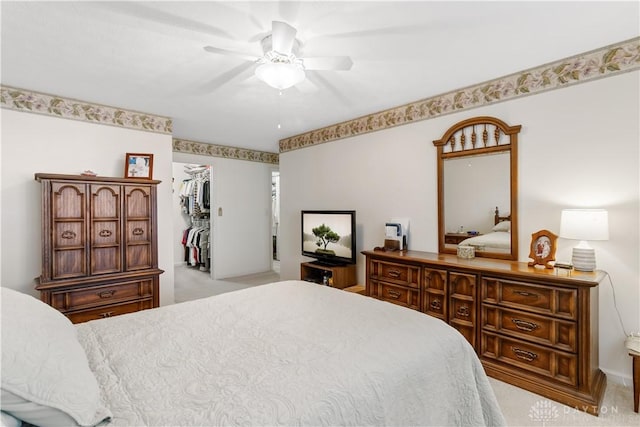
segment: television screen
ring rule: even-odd
[[[342,264],[355,263],[356,257],[355,222],[355,211],[301,211],[302,239],[302,255],[315,258],[321,262],[336,264]]]

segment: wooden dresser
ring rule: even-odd
[[[38,173],[34,178],[41,183],[42,197],[42,271],[37,288],[41,293],[42,300],[60,311],[76,323],[128,313],[159,306],[159,275],[164,272],[158,268],[157,253],[156,194],[159,181],[49,174]]]
[[[598,366],[598,285],[607,275],[601,271],[590,273],[572,272],[570,276],[565,272],[528,267],[526,263],[482,258],[460,259],[453,255],[413,251],[399,252],[366,251],[366,295],[417,310],[441,319],[460,331],[475,349],[488,375],[580,410],[597,415],[606,386],[606,377]]]

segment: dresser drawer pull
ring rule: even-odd
[[[110,230],[104,229],[100,231],[99,234],[100,237],[108,237],[112,235],[112,232]]]
[[[144,232],[144,230],[143,229],[138,227],[133,229],[132,234],[138,236],[143,234]]]
[[[512,319],[512,321],[518,329],[523,330],[529,332],[533,331],[539,327],[539,325],[535,323],[522,320],[518,319]]]
[[[438,299],[434,300],[430,303],[430,305],[431,309],[436,310],[440,310],[442,306],[441,301]]]
[[[397,291],[393,290],[387,290],[387,294],[391,297],[395,299],[398,299],[401,295],[401,293]]]
[[[98,292],[97,294],[100,298],[105,299],[110,298],[115,294],[115,290],[110,290],[106,291]]]
[[[459,307],[457,311],[457,315],[463,317],[468,317],[470,316],[469,307],[466,305]]]
[[[70,230],[64,230],[66,231],[62,232],[61,237],[64,239],[73,239],[76,237],[76,233]]]
[[[112,317],[114,313],[112,310],[111,312],[108,312],[102,313],[99,315],[103,318],[105,318]]]
[[[516,356],[517,357],[526,361],[531,362],[535,360],[538,356],[537,354],[532,352],[520,349],[515,347],[511,347],[512,350]]]
[[[527,297],[532,297],[539,298],[540,296],[539,294],[526,291],[518,290],[514,290],[513,292],[519,295]]]
[[[393,269],[388,271],[388,276],[395,278],[399,278],[401,275],[401,271]]]

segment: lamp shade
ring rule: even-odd
[[[608,212],[603,209],[563,209],[561,215],[560,231],[559,236],[562,238],[587,241],[600,240],[609,240]]]
[[[255,73],[256,77],[270,86],[280,90],[286,89],[299,83],[305,79],[305,73],[303,68],[300,64],[281,62],[266,62],[256,68]]]

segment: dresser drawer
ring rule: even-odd
[[[88,287],[68,288],[64,290],[56,291],[52,291],[51,305],[55,308],[62,311],[68,311],[82,308],[86,308],[130,300],[144,298],[149,298],[153,296],[153,278],[120,283],[94,286]]]
[[[420,291],[414,288],[376,281],[371,280],[371,284],[373,293],[370,295],[376,298],[416,310],[419,310],[420,298]]]
[[[149,309],[153,308],[153,303],[152,299],[143,300],[103,306],[98,308],[68,312],[64,314],[70,319],[72,323],[80,323],[92,320],[101,319],[139,311],[145,309]]]
[[[485,277],[482,282],[482,294],[483,302],[514,308],[522,309],[540,314],[551,315],[573,320],[577,320],[577,290],[557,287],[538,285],[529,283]]]
[[[516,338],[522,338],[540,344],[546,345],[569,352],[577,352],[577,327],[575,322],[557,319],[509,309],[483,304],[482,311],[482,328],[486,331],[501,333]]]
[[[420,274],[421,268],[416,266],[372,260],[370,266],[371,270],[370,275],[372,278],[415,288],[419,288],[421,281]]]
[[[495,360],[508,365],[547,377],[559,382],[576,386],[578,382],[577,373],[577,367],[578,359],[577,355],[547,348],[520,340],[497,335],[483,331],[481,341],[481,354],[482,358]]]

